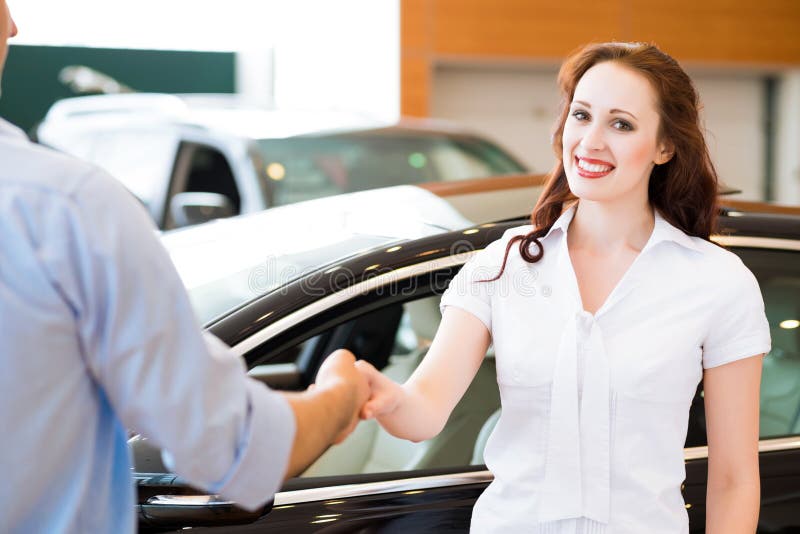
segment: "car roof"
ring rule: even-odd
[[[351,132],[362,132],[394,134],[405,132],[420,134],[473,137],[480,137],[475,133],[453,122],[437,119],[408,118],[404,117],[393,120],[356,112],[306,109],[268,109],[253,105],[234,94],[190,94],[128,93],[111,95],[97,95],[67,98],[54,103],[48,111],[41,127],[42,131],[55,125],[67,122],[79,125],[109,125],[121,122],[132,124],[156,120],[167,123],[226,132],[237,136],[258,139],[275,139],[299,136]]]

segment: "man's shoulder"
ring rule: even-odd
[[[6,131],[0,133],[0,196],[7,202],[17,203],[25,209],[34,205],[76,209],[85,217],[117,226],[125,224],[149,228],[152,223],[133,195],[119,182],[98,167],[70,156],[31,142],[24,136],[7,135]]]
[[[4,135],[0,137],[0,161],[4,162],[0,168],[0,188],[12,188],[33,189],[45,192],[70,196],[83,186],[93,176],[99,174],[98,169],[90,164],[48,148],[33,143],[23,137]]]

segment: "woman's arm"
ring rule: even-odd
[[[431,346],[422,362],[405,384],[399,385],[383,375],[365,361],[359,361],[356,365],[368,378],[372,392],[370,399],[364,407],[361,415],[365,418],[377,418],[382,427],[394,436],[413,441],[420,441],[432,438],[441,431],[454,408],[476,375],[490,343],[490,333],[482,322],[470,313],[449,305],[445,309],[441,322]]]
[[[709,454],[706,513],[706,530],[708,534],[752,533],[756,532],[760,501],[760,484],[758,451],[759,429],[759,395],[763,354],[704,370],[704,390]]]

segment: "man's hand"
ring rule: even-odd
[[[338,388],[343,390],[345,399],[344,406],[346,420],[344,427],[334,438],[334,443],[341,443],[355,428],[359,421],[359,412],[370,397],[370,390],[368,382],[365,376],[356,369],[356,359],[352,352],[345,349],[339,349],[330,354],[323,362],[318,371],[314,389]]]

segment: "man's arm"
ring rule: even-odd
[[[253,509],[270,498],[283,479],[289,459],[295,457],[293,473],[319,453],[348,425],[338,422],[354,416],[359,395],[346,393],[357,389],[353,361],[346,365],[337,357],[320,371],[319,392],[300,400],[297,410],[285,396],[246,376],[245,362],[214,336],[203,336],[180,278],[141,206],[116,181],[90,172],[63,209],[48,212],[43,233],[57,238],[42,240],[48,245],[40,254],[53,283],[73,313],[86,368],[124,426],[142,433],[156,446],[165,450],[176,473],[191,483],[239,502],[243,507]],[[328,416],[325,422],[314,421],[320,413]],[[298,454],[292,453],[293,443],[299,448]],[[340,417],[330,415],[345,411]]]

